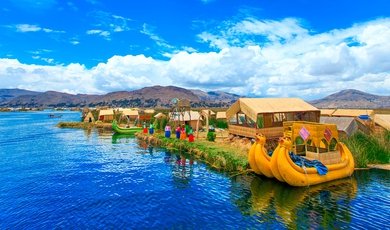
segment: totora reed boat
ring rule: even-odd
[[[112,123],[112,129],[113,129],[115,133],[122,134],[133,135],[137,132],[142,131],[142,127],[135,127],[125,128],[119,127],[119,126],[116,121],[115,119]]]
[[[264,149],[265,137],[262,135],[257,135],[256,140],[249,152],[248,159],[251,167],[257,174],[264,175],[270,178],[274,177],[281,182],[285,182],[292,186],[308,186],[344,178],[352,175],[354,171],[354,160],[350,151],[344,143],[338,141],[338,133],[336,125],[332,124],[322,124],[310,122],[284,122],[284,137],[279,139],[279,144],[270,157]]]

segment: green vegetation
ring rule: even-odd
[[[57,125],[57,127],[62,128],[75,128],[86,129],[97,128],[112,129],[111,123],[104,123],[98,122],[94,123],[84,122],[59,122]]]
[[[382,136],[367,135],[363,133],[359,132],[346,139],[342,140],[348,147],[352,153],[355,159],[355,167],[360,168],[365,168],[369,164],[390,164],[390,131],[386,131]]]
[[[206,139],[209,141],[210,141],[214,142],[216,137],[216,133],[214,132],[208,132],[207,135]]]
[[[232,148],[228,148],[225,146],[214,145],[210,145],[208,141],[200,141],[190,142],[177,139],[173,138],[165,138],[163,135],[159,134],[152,136],[150,136],[138,133],[136,134],[138,138],[146,141],[151,144],[160,146],[172,151],[183,151],[188,153],[205,162],[213,168],[219,170],[223,170],[230,173],[241,172],[247,169],[248,165],[247,157],[243,157],[236,149]]]

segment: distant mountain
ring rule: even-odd
[[[31,91],[20,89],[0,89],[0,104],[4,103],[7,101],[9,101],[16,97],[24,95],[35,95],[40,93],[38,92]]]
[[[390,108],[390,96],[381,96],[370,94],[358,90],[350,89],[346,89],[348,90],[343,90],[337,93],[332,94],[322,99],[311,101],[309,102],[318,108],[358,108],[369,109],[386,108]]]
[[[98,95],[78,94],[76,95],[51,91],[41,93],[37,92],[27,93],[32,91],[27,91],[18,95],[14,94],[14,96],[0,102],[0,107],[82,107],[87,106],[91,107],[102,106],[129,107],[171,107],[170,103],[173,98],[184,99],[188,99],[193,107],[227,107],[239,98],[238,95],[221,92],[204,92],[200,90],[190,90],[183,88],[172,86],[154,86],[152,87],[146,87],[138,90],[130,91],[121,91],[113,92],[103,95]],[[0,90],[0,98],[9,94],[5,91]]]

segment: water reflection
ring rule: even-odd
[[[255,216],[260,223],[272,223],[276,221],[284,224],[284,227],[304,229],[333,228],[343,226],[348,226],[351,219],[350,203],[355,197],[357,193],[357,182],[355,178],[348,178],[314,186],[301,188],[295,188],[269,179],[257,177],[253,177],[249,185],[250,191],[235,201],[244,215]],[[241,195],[246,193],[241,191]],[[241,199],[247,199],[246,202]]]
[[[174,154],[168,151],[165,151],[164,161],[166,164],[171,166],[172,174],[172,178],[175,186],[179,188],[185,188],[188,186],[193,174],[193,170],[194,162],[193,158],[190,157],[183,154]]]

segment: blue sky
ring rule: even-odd
[[[313,100],[349,87],[381,95],[390,95],[390,42],[390,2],[385,0],[360,1],[258,0],[224,1],[220,0],[125,1],[109,0],[3,0],[0,4],[0,88],[21,88],[39,91],[53,90],[71,93],[103,93],[119,90],[131,90],[154,85],[170,85],[207,90],[217,90],[259,97],[299,97]]]

